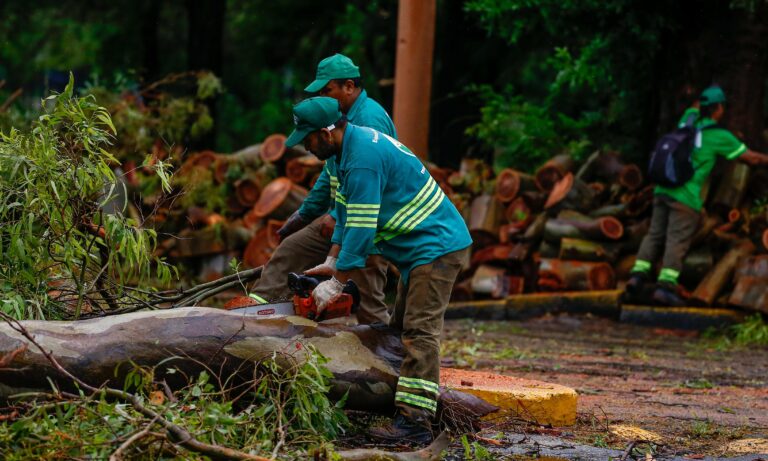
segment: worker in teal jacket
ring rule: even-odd
[[[346,121],[334,99],[323,97],[306,99],[294,107],[295,129],[286,142],[289,146],[303,142],[305,147],[319,158],[336,165],[339,184],[335,197],[337,216],[330,256],[338,258],[331,279],[317,286],[313,294],[320,310],[340,295],[345,281],[354,278],[353,271],[365,266],[368,253],[376,249],[400,270],[401,276],[390,326],[400,329],[405,352],[394,400],[398,413],[392,424],[372,430],[373,435],[394,440],[409,439],[426,442],[431,436],[430,427],[436,413],[439,381],[439,341],[445,311],[454,282],[466,260],[472,242],[464,220],[419,159],[405,146],[390,136],[370,128],[357,126]]]
[[[330,236],[336,220],[334,199],[338,182],[336,166],[333,162],[326,162],[319,177],[301,206],[278,232],[282,241],[264,268],[261,277],[250,290],[251,297],[262,303],[290,296],[285,278],[289,272],[300,272],[309,269],[308,274],[334,268],[335,258],[327,256],[331,246]],[[366,91],[361,87],[361,75],[358,67],[347,56],[336,54],[322,60],[318,66],[315,80],[304,89],[310,93],[316,93],[336,99],[348,120],[357,125],[370,127],[396,138],[395,126],[384,108],[368,96]],[[388,323],[389,319],[384,293],[388,262],[374,251],[364,267],[359,270],[355,277],[361,296],[360,308],[356,317],[360,323]]]

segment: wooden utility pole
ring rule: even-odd
[[[428,156],[428,143],[432,72],[436,8],[436,0],[399,0],[398,29],[393,114],[399,140],[421,158],[425,160]]]

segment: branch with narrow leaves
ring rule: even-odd
[[[56,370],[82,388],[95,393],[102,392],[107,396],[129,402],[137,411],[161,426],[168,432],[174,442],[188,450],[206,455],[214,459],[227,460],[232,459],[236,460],[267,461],[268,458],[250,454],[229,448],[205,443],[198,440],[186,429],[169,421],[153,410],[143,405],[140,398],[133,394],[128,392],[108,387],[97,388],[87,383],[78,377],[72,374],[58,362],[51,352],[43,348],[21,323],[1,311],[0,318],[6,322],[10,327],[24,337],[40,351]]]

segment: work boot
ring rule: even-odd
[[[403,440],[423,444],[431,443],[433,437],[431,426],[432,415],[424,410],[408,410],[409,415],[407,416],[399,409],[393,421],[385,425],[373,428],[368,431],[368,434],[373,437],[386,440]]]
[[[649,279],[649,275],[645,272],[632,272],[628,281],[625,287],[625,291],[633,298],[640,296],[646,283]]]
[[[686,306],[687,301],[678,294],[677,286],[671,283],[659,282],[653,296],[653,301],[657,304],[662,306],[677,307],[681,307]]]

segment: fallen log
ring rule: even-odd
[[[530,208],[525,200],[521,197],[517,197],[506,207],[505,216],[511,227],[520,231],[526,229],[532,221],[534,217]]]
[[[563,178],[554,185],[544,206],[545,209],[551,209],[557,207],[557,209],[566,209],[584,212],[590,209],[594,203],[595,191],[582,181],[575,178],[572,173],[568,172]]]
[[[705,245],[696,248],[690,251],[686,256],[683,263],[683,268],[680,273],[680,283],[687,287],[695,287],[706,275],[712,268],[714,264],[714,258],[710,246]]]
[[[750,166],[741,162],[728,162],[725,171],[711,200],[711,208],[722,215],[726,215],[729,211],[740,206],[745,195],[749,181]]]
[[[472,202],[470,214],[469,227],[469,231],[484,231],[496,235],[505,218],[505,209],[502,203],[494,196],[486,194],[478,195]]]
[[[298,208],[306,197],[308,193],[306,189],[291,182],[291,180],[285,177],[280,177],[269,183],[262,191],[257,202],[249,212],[245,215],[244,222],[249,226],[253,226],[263,218],[268,217],[279,220],[285,220]]]
[[[702,280],[691,295],[692,301],[708,306],[712,304],[725,286],[729,282],[732,275],[739,260],[744,257],[748,256],[755,251],[755,245],[746,238],[735,243],[729,251],[725,254]]]
[[[278,133],[270,135],[262,142],[259,154],[264,162],[274,163],[281,159],[286,150],[285,140],[287,139],[285,135]]]
[[[511,276],[507,275],[505,269],[485,265],[481,265],[476,271],[471,280],[471,291],[475,293],[489,296],[496,299],[503,298],[512,294],[522,294],[524,286],[524,281],[522,277]]]
[[[589,182],[598,179],[613,183],[617,183],[628,190],[633,191],[639,188],[643,182],[643,173],[637,165],[624,163],[617,152],[603,152],[597,151],[591,155],[578,171],[577,176],[581,180]]]
[[[594,290],[606,290],[614,288],[616,283],[614,271],[609,264],[579,261],[566,261],[558,259],[548,259],[544,258],[540,260],[539,273],[539,282],[540,288],[547,291]]]
[[[765,313],[768,313],[768,290],[765,289],[768,284],[768,277],[748,276],[739,277],[735,287],[728,300],[728,304],[734,306]]]
[[[353,409],[384,412],[393,411],[394,394],[403,353],[399,332],[388,328],[362,325],[319,324],[298,316],[263,320],[220,309],[186,307],[176,309],[138,312],[80,321],[22,321],[21,325],[72,374],[88,381],[121,388],[127,374],[137,365],[155,368],[155,379],[165,381],[173,388],[188,384],[180,375],[195,376],[207,367],[219,371],[223,377],[246,380],[252,378],[253,369],[247,365],[277,353],[277,361],[301,360],[304,355],[295,352],[311,345],[330,360],[325,364],[332,374],[329,395],[334,400],[347,395],[346,407]],[[58,372],[41,352],[32,346],[17,355],[0,372],[0,396],[6,397],[25,389],[50,389],[51,382],[63,389],[73,389],[72,383]],[[460,405],[454,410],[466,415],[467,409],[480,416],[493,412],[496,408],[475,397],[453,391],[443,391],[439,400],[442,405]],[[28,343],[27,339],[4,322],[0,327],[0,356],[6,356]],[[181,372],[168,373],[171,367]]]
[[[567,173],[573,170],[575,164],[573,160],[569,155],[563,154],[554,157],[549,160],[536,171],[535,176],[535,181],[538,188],[542,191],[547,192],[551,191],[555,184],[561,180]]]
[[[235,196],[238,204],[243,207],[251,207],[258,201],[261,191],[257,182],[248,178],[244,178],[235,182]]]
[[[535,190],[536,186],[534,177],[512,169],[504,169],[497,175],[495,186],[495,195],[497,199],[506,204],[516,198],[521,191],[528,191]]]
[[[617,240],[621,238],[624,232],[624,228],[621,222],[615,218],[611,217],[603,217],[595,219],[562,219],[560,218],[547,220],[544,229],[543,238],[550,242],[559,242],[559,240],[566,237],[584,239],[613,240]]]
[[[559,258],[563,260],[571,260],[601,262],[612,262],[616,260],[621,250],[621,245],[616,245],[604,244],[587,240],[571,238],[566,237],[561,239]]]

